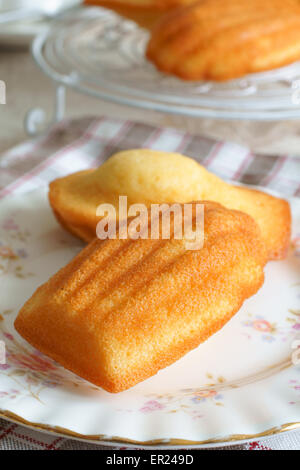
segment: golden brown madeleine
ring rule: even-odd
[[[261,230],[262,236],[267,246],[269,259],[280,259],[285,257],[289,244],[291,228],[291,218],[289,205],[287,201],[270,195],[263,192],[228,184],[207,170],[194,160],[179,154],[142,149],[120,152],[111,157],[97,170],[87,170],[55,180],[50,185],[49,197],[50,203],[59,222],[68,230],[85,241],[91,241],[96,235],[96,226],[99,219],[96,215],[97,206],[103,203],[113,204],[116,209],[118,218],[119,195],[126,195],[128,199],[128,205],[136,203],[143,203],[149,206],[153,203],[170,202],[188,202],[192,200],[206,200],[215,201],[231,209],[240,210],[250,215],[255,219]]]
[[[247,74],[273,69],[291,63],[300,59],[300,2],[296,0],[202,0],[192,5],[181,8],[164,16],[154,29],[147,50],[147,57],[161,70],[167,73],[176,75],[184,80],[201,80],[205,79],[221,81],[241,77]]]
[[[87,6],[91,5],[103,7],[114,11],[125,18],[134,21],[139,25],[146,28],[151,29],[164,14],[168,11],[176,8],[179,6],[191,4],[197,0],[86,0],[84,2]]]
[[[202,249],[189,251],[184,240],[175,240],[171,232],[170,240],[156,239],[120,240],[116,239],[101,241],[97,239],[89,245],[65,267],[39,288],[21,310],[15,322],[16,330],[35,347],[75,373],[110,392],[120,392],[151,376],[180,358],[216,332],[238,311],[245,299],[256,293],[264,280],[263,269],[266,259],[265,247],[256,224],[252,218],[241,212],[228,210],[215,203],[204,202],[204,245]]]

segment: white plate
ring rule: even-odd
[[[0,45],[13,46],[29,46],[34,38],[36,36],[45,32],[50,24],[49,20],[45,19],[38,19],[36,14],[31,18],[5,24],[1,24],[1,16],[2,14],[18,12],[21,10],[33,10],[37,7],[38,11],[44,10],[49,14],[53,15],[72,7],[76,6],[82,2],[79,0],[57,0],[49,2],[48,0],[0,0]]]
[[[5,25],[1,25],[0,30],[0,45],[11,46],[29,46],[34,38],[36,36],[46,31],[48,26],[48,21],[31,21],[29,20],[16,23],[12,23]]]
[[[300,367],[292,364],[292,345],[300,331],[300,200],[290,200],[293,211],[293,242],[287,260],[269,263],[266,268],[266,279],[263,287],[255,296],[248,300],[231,321],[218,333],[173,365],[128,391],[115,395],[103,391],[70,373],[31,347],[14,330],[13,323],[19,309],[36,288],[72,258],[82,247],[81,243],[64,232],[57,224],[48,205],[45,188],[20,196],[8,197],[0,203],[0,280],[1,286],[0,309],[0,340],[5,340],[7,351],[7,365],[0,366],[0,416],[40,429],[97,443],[150,446],[211,446],[247,440],[300,427]]]

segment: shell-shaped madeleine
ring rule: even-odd
[[[171,364],[220,329],[238,311],[244,300],[257,292],[264,280],[263,268],[266,260],[265,247],[256,224],[252,218],[241,212],[228,210],[216,203],[204,202],[204,243],[201,249],[191,250],[184,239],[177,239],[171,231],[170,239],[121,239],[95,240],[37,291],[21,310],[15,322],[16,330],[34,346],[72,371],[111,392],[120,392],[153,375],[163,368]]]
[[[220,81],[240,77],[246,74],[268,70],[288,64],[300,59],[300,2],[296,0],[201,0],[194,4],[166,14],[153,30],[147,49],[147,56],[160,70],[187,80],[201,80],[206,79]]]
[[[97,208],[100,204],[113,204],[119,221],[119,196],[127,196],[128,208],[131,204],[140,203],[149,206],[153,203],[169,203],[178,202],[183,203],[195,200],[204,200],[215,201],[230,209],[240,210],[252,216],[259,226],[264,241],[267,247],[269,259],[279,259],[285,256],[289,245],[291,226],[291,218],[289,205],[287,201],[259,191],[226,183],[192,159],[176,153],[163,152],[146,149],[135,149],[116,153],[97,169],[86,170],[53,181],[50,185],[49,197],[50,203],[58,220],[65,228],[86,241],[91,241],[96,235],[96,228],[99,218],[96,214]]]

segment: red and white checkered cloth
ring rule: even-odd
[[[64,121],[52,128],[48,134],[20,145],[0,156],[0,199],[16,193],[23,193],[45,185],[55,178],[90,167],[96,167],[116,151],[134,148],[148,148],[182,153],[194,158],[210,170],[223,178],[239,181],[244,183],[263,186],[279,191],[285,196],[300,196],[300,159],[292,156],[255,155],[246,148],[231,142],[217,142],[211,139],[192,135],[169,128],[160,128],[144,124],[102,117],[104,118],[87,118],[74,121]],[[0,419],[0,449],[48,449],[52,450],[63,449],[75,450],[86,449],[105,449],[103,447],[30,430],[18,425]],[[300,449],[300,432],[294,431],[241,446],[230,447],[236,449],[260,450],[277,449]]]
[[[85,442],[75,440],[35,431],[13,423],[0,419],[0,451],[3,450],[107,450],[120,449],[119,447],[106,447],[102,445],[96,445]],[[268,438],[261,441],[256,441],[242,445],[225,447],[226,449],[235,450],[300,450],[300,432],[296,431],[291,431],[277,436]],[[121,449],[126,449],[126,447],[122,447]]]

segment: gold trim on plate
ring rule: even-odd
[[[38,431],[53,433],[62,437],[94,442],[96,444],[100,442],[110,444],[112,443],[118,445],[137,445],[145,447],[156,446],[163,446],[167,447],[176,446],[193,446],[219,444],[221,445],[230,443],[233,444],[238,441],[248,441],[250,440],[274,435],[293,430],[300,429],[300,422],[288,423],[274,427],[256,434],[237,434],[218,439],[211,439],[200,441],[195,441],[172,438],[166,439],[160,439],[145,441],[138,441],[115,436],[108,437],[104,435],[83,435],[59,426],[51,426],[39,423],[32,423],[17,415],[8,411],[0,411],[0,418],[2,418],[13,422],[17,424],[26,426]]]

